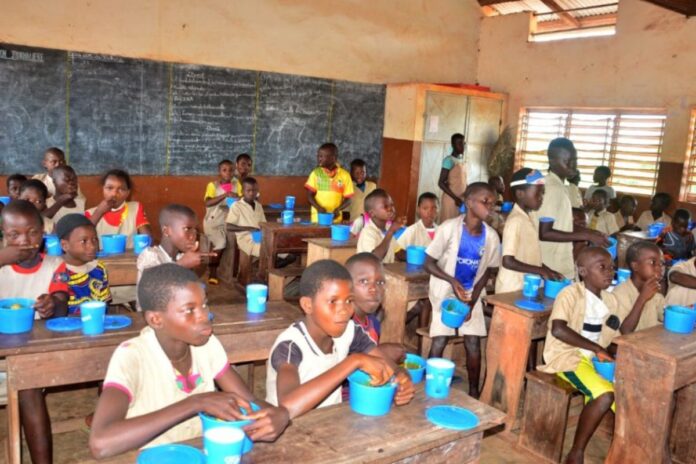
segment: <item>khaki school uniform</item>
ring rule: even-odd
[[[230,209],[226,219],[227,223],[243,227],[248,227],[259,228],[261,222],[266,222],[266,220],[262,205],[259,201],[255,201],[253,207],[243,199],[234,203]],[[237,244],[239,248],[250,256],[260,257],[260,244],[254,243],[250,231],[236,232]]]
[[[70,214],[85,214],[85,199],[77,197],[74,199],[75,207],[70,207],[64,206],[59,209],[53,216],[52,220],[56,223],[63,217]],[[52,207],[55,203],[54,197],[49,197],[46,202],[48,208]]]
[[[624,218],[620,211],[619,211],[615,213],[614,214],[614,218],[619,229],[619,230],[623,228],[624,226],[629,225],[634,225],[635,223],[633,216],[629,216],[627,222]]]
[[[402,235],[396,240],[399,248],[404,250],[409,246],[421,246],[428,247],[432,241],[432,239],[427,229],[423,224],[422,220],[418,220],[417,222],[406,228]],[[437,231],[437,225],[434,223],[433,231]]]
[[[378,247],[385,237],[385,233],[376,226],[372,220],[369,220],[365,226],[360,232],[357,244],[356,251],[357,253],[366,252],[372,253],[375,248]],[[395,253],[400,249],[397,240],[392,237],[386,254],[382,261],[385,264],[395,263]]]
[[[56,191],[54,182],[52,178],[48,173],[44,172],[44,173],[34,175],[31,179],[36,179],[41,181],[46,187],[48,191],[49,197],[55,196]],[[79,186],[78,184],[77,197],[84,201],[87,201]]]
[[[203,223],[203,227],[204,233],[208,238],[214,250],[224,250],[226,246],[226,240],[225,219],[229,212],[226,199],[224,199],[216,205],[211,207],[206,207],[206,211]],[[206,191],[205,200],[226,194],[226,192],[217,180],[208,184]],[[234,183],[231,187],[234,188]]]
[[[47,234],[53,234],[55,225],[54,219],[50,218],[47,217],[42,215],[43,222],[44,228],[44,233]]]
[[[665,300],[667,305],[693,306],[696,302],[696,289],[691,289],[669,282],[669,288]],[[693,277],[696,277],[696,266],[694,261],[696,258],[692,258],[674,266],[670,269],[669,274],[676,272],[684,273]]]
[[[432,243],[428,246],[426,253],[431,257],[437,260],[437,265],[448,275],[454,276],[455,272],[464,223],[464,216],[458,216],[440,224]],[[446,299],[455,297],[452,287],[449,283],[431,275],[429,283],[429,297],[432,307],[432,318],[429,335],[433,337],[438,336],[450,336],[455,335],[455,330],[444,325],[441,321],[441,304]],[[483,252],[474,281],[474,286],[482,278],[487,268],[499,266],[500,258],[499,246],[500,242],[497,232],[491,227],[484,223],[485,237]],[[482,301],[486,293],[484,288],[472,311],[471,319],[459,328],[459,335],[465,335],[486,336],[486,331]]]
[[[662,215],[659,219],[655,220],[650,210],[646,210],[641,214],[635,224],[642,230],[646,231],[648,228],[648,226],[656,222],[660,222],[665,224],[665,228],[671,225],[671,217],[664,213]]]
[[[350,209],[350,222],[354,221],[364,213],[364,198],[377,188],[377,185],[373,182],[365,181],[365,187],[364,192],[359,188],[355,182],[353,182],[353,196],[351,200]]]
[[[519,261],[532,266],[542,266],[541,246],[538,237],[538,232],[531,216],[522,209],[519,205],[515,204],[506,221],[503,233],[502,248],[502,256],[511,256]],[[511,270],[501,264],[495,283],[495,293],[503,293],[523,290],[524,273]]]
[[[127,236],[127,240],[126,249],[133,249],[133,237],[137,232],[137,213],[140,207],[139,202],[131,201],[125,203],[125,208],[123,211],[120,224],[115,226],[107,222],[103,216],[96,226],[97,233],[100,239],[100,246],[101,244],[101,236],[112,234],[122,234]],[[88,216],[91,217],[96,209],[96,206],[87,210]]]
[[[638,298],[640,293],[631,280],[627,279],[616,287],[612,292],[618,303],[618,307],[616,313],[622,323],[629,314]],[[645,304],[635,331],[643,330],[660,324],[663,319],[663,315],[665,304],[665,298],[662,294],[658,293],[645,303]]]
[[[568,196],[567,185],[554,173],[550,171],[545,177],[545,192],[541,208],[536,212],[530,214],[537,230],[538,237],[539,217],[550,217],[554,219],[554,229],[566,232],[573,232],[573,219],[571,202]],[[540,242],[543,263],[570,279],[575,279],[575,264],[573,258],[573,242],[548,242],[542,241]]]
[[[607,235],[611,235],[619,231],[619,227],[617,226],[615,218],[613,214],[605,210],[604,210],[595,215],[595,212],[590,213],[589,218],[589,228],[603,233]]]
[[[568,195],[573,208],[583,208],[583,201],[581,192],[578,186],[574,184],[570,183],[567,186]]]

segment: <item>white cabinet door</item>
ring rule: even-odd
[[[502,101],[478,97],[470,97],[466,133],[467,149],[466,153],[467,157],[468,183],[488,180],[488,171],[487,167],[490,153],[499,135],[502,115]]]

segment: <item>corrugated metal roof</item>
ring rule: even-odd
[[[556,0],[556,3],[564,10],[582,9],[574,11],[568,11],[571,15],[578,18],[609,14],[617,12],[618,7],[613,0]],[[554,14],[543,14],[552,12],[552,10],[540,0],[518,0],[492,5],[492,8],[502,15],[530,11],[538,14],[538,22],[549,21],[560,19]]]

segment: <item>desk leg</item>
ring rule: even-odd
[[[495,306],[488,337],[486,355],[486,375],[480,400],[506,413],[505,424],[506,431],[511,431],[516,421],[519,403],[523,385],[533,328],[533,319],[500,307]]]
[[[384,309],[385,311],[385,317],[381,327],[380,343],[404,343],[406,315],[408,303],[408,282],[388,275],[386,277]]]
[[[11,388],[11,381],[8,376],[7,403],[8,429],[8,444],[9,464],[20,464],[21,460],[21,429],[19,411],[19,406],[18,391]]]
[[[696,435],[696,384],[691,384],[677,391],[676,396],[675,414],[672,422],[670,444],[671,453],[674,462],[683,463],[692,463],[696,462],[696,442],[694,438]]]
[[[674,408],[673,392],[676,369],[675,364],[664,359],[650,356],[626,346],[621,345],[617,355],[615,379],[616,419],[613,440],[605,464],[658,464],[671,462],[668,447],[670,425]]]

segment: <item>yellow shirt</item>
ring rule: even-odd
[[[333,212],[340,206],[344,199],[351,198],[354,194],[353,183],[349,173],[338,165],[333,171],[329,171],[324,168],[320,167],[315,168],[310,174],[305,184],[305,188],[315,193],[315,201],[328,212]],[[317,222],[318,218],[318,211],[312,207],[311,210],[311,218],[313,222]]]
[[[507,219],[504,227],[502,245],[502,257],[511,256],[519,261],[529,265],[542,266],[542,258],[540,242],[538,238],[538,232],[532,219],[522,208],[515,204]],[[501,264],[495,283],[495,293],[502,293],[522,290],[524,273],[511,270]]]
[[[218,193],[216,184],[220,182],[211,182],[207,184],[204,199],[207,200],[213,198],[219,195]],[[242,196],[242,189],[241,184],[235,177],[231,181],[232,186],[231,191],[236,193],[238,196]]]

